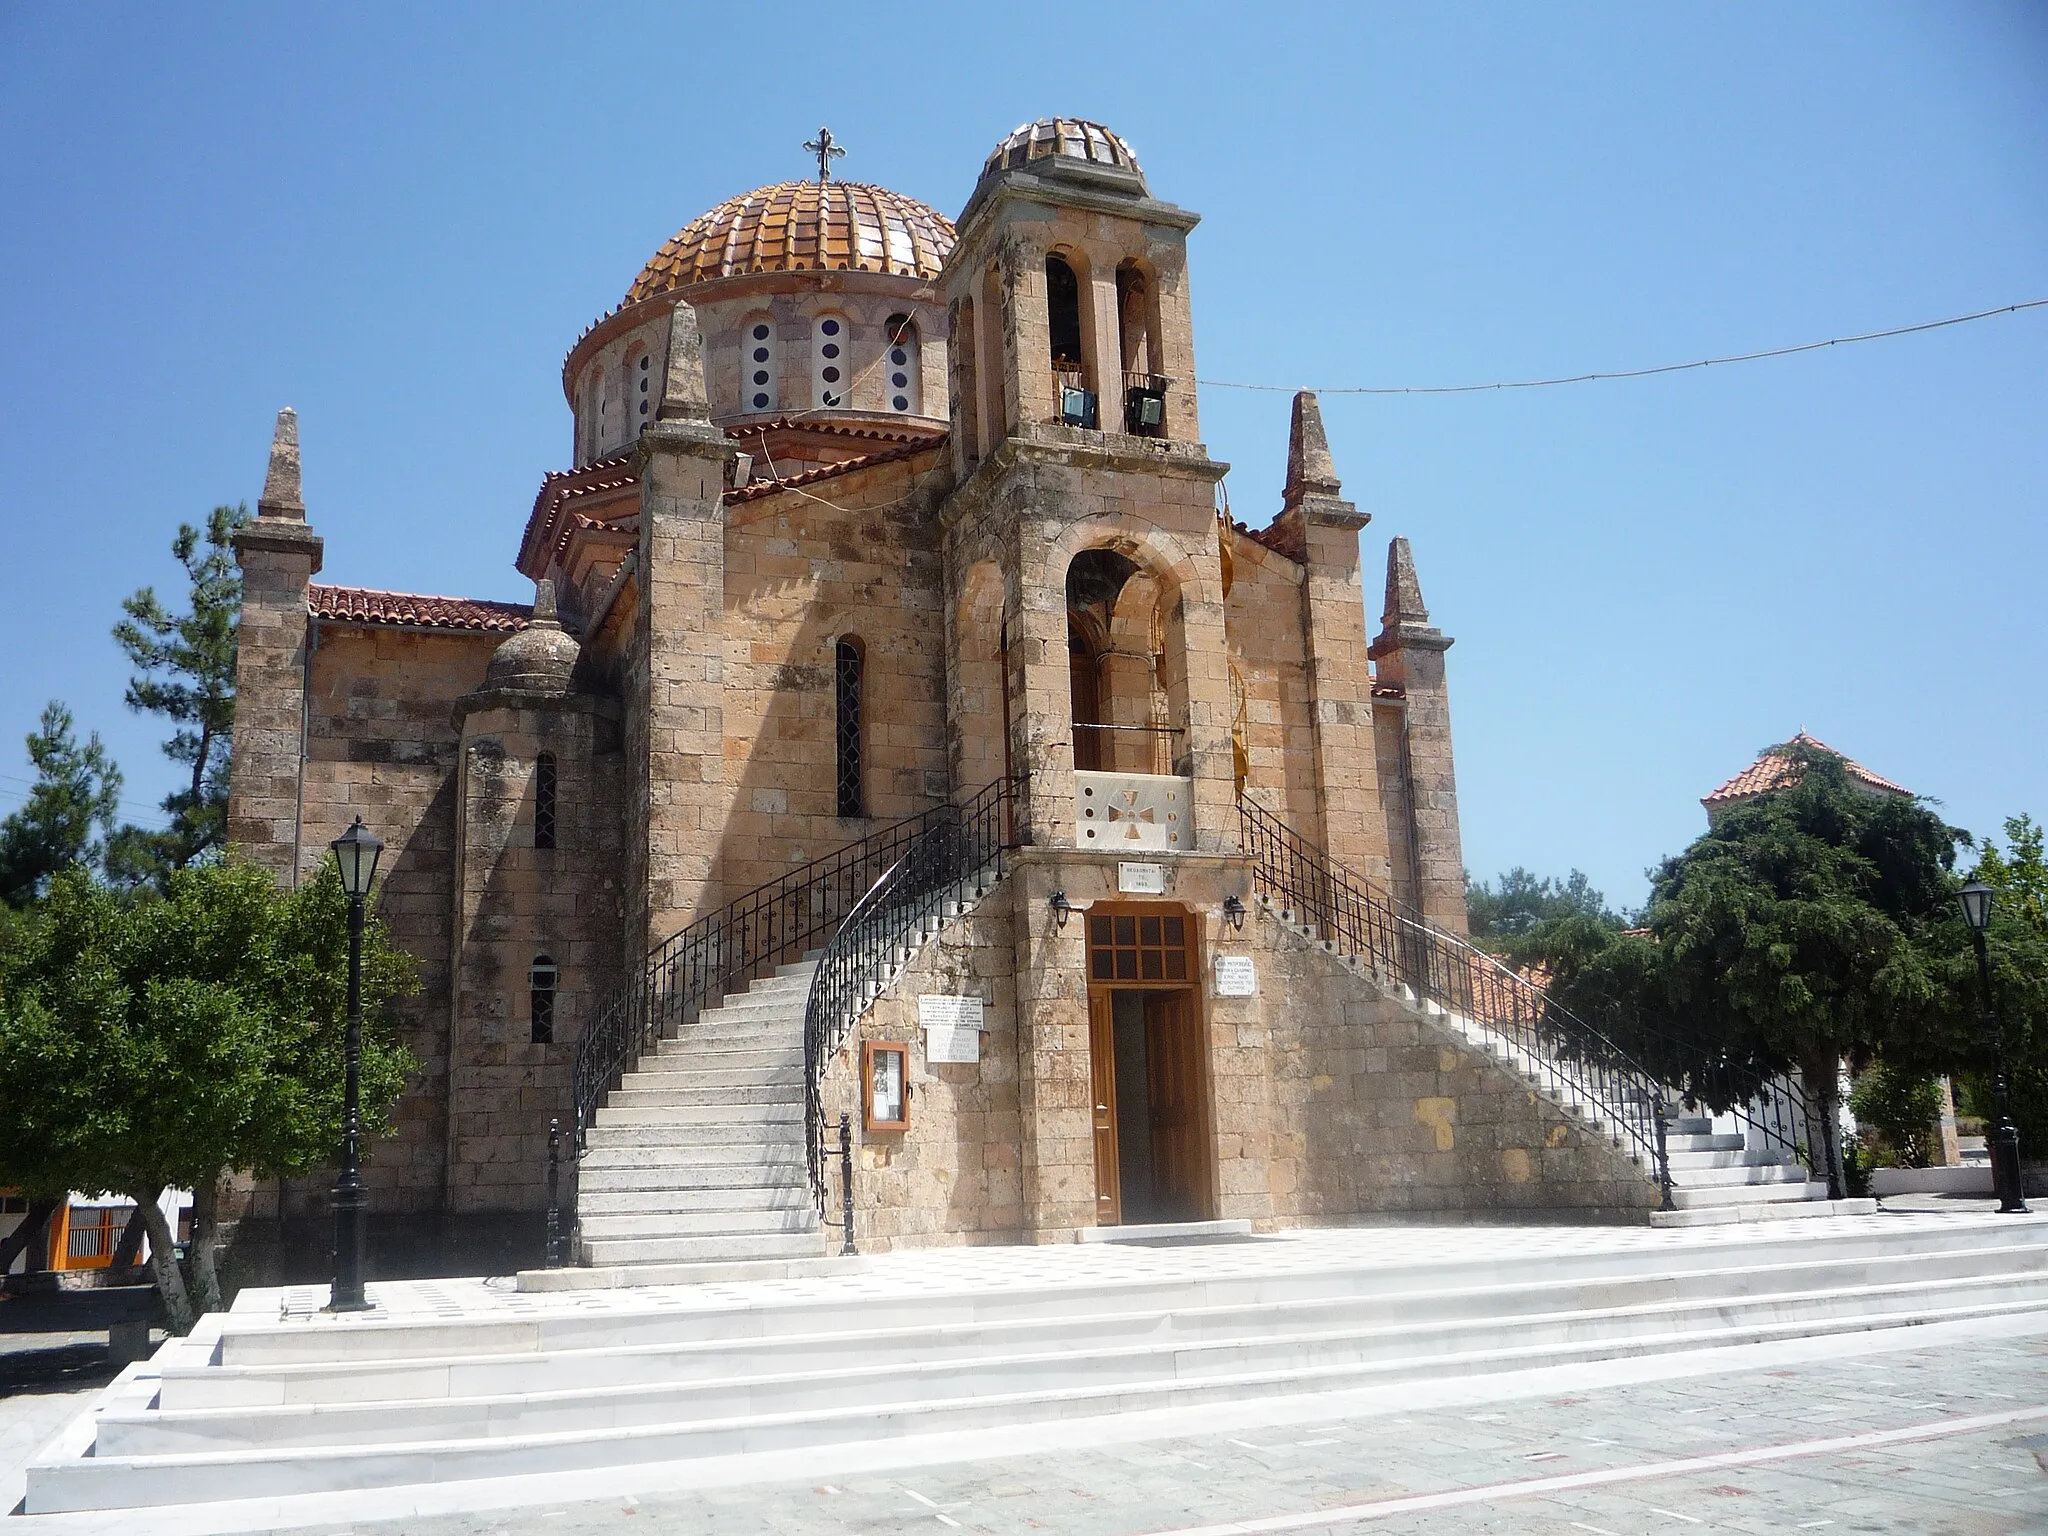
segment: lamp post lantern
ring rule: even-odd
[[[1986,938],[1994,893],[1984,882],[1973,879],[1958,892],[1958,900],[1971,933],[1979,971],[1984,1021],[1991,1037],[1994,1056],[1994,1122],[1988,1139],[1994,1186],[2001,1213],[2026,1213],[2018,1133],[2010,1114],[2008,1078],[2003,1033],[1993,1004]]]
[[[364,1284],[366,1194],[360,1177],[359,1154],[360,1125],[359,1088],[361,1045],[361,953],[365,906],[383,846],[357,815],[350,827],[331,844],[349,906],[349,935],[342,1160],[340,1172],[331,1192],[336,1229],[329,1312],[367,1311]]]

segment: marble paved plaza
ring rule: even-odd
[[[624,1479],[612,1497],[514,1510],[315,1527],[365,1536],[575,1536],[593,1532],[715,1533],[719,1536],[910,1531],[1195,1536],[1359,1528],[1408,1533],[1513,1532],[1631,1536],[1647,1532],[2007,1533],[2048,1531],[2048,1324],[1954,1332],[1912,1346],[1815,1357],[1659,1380],[1598,1382],[1627,1373],[1582,1369],[1578,1388],[1405,1411],[1392,1404],[1307,1403],[1264,1424],[1044,1454],[1006,1455],[865,1475],[856,1470],[742,1486],[649,1494]]]

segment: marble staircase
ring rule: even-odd
[[[821,1255],[820,1225],[808,1184],[804,1110],[804,1011],[817,958],[785,965],[704,1013],[628,1072],[594,1117],[578,1170],[576,1225],[578,1255],[585,1264],[606,1265],[781,1259]]]

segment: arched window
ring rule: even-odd
[[[779,380],[777,341],[772,317],[764,314],[747,318],[742,327],[741,409],[750,412],[770,411],[777,407]]]
[[[848,344],[850,339],[848,323],[838,314],[819,315],[813,322],[813,405],[818,408],[838,407],[847,403],[851,374]]]
[[[836,704],[836,789],[837,814],[841,817],[861,817],[865,815],[862,772],[864,649],[857,637],[841,637],[836,644],[835,661]]]
[[[619,413],[615,399],[615,385],[610,368],[600,369],[597,390],[598,398],[595,439],[595,456],[601,458],[611,452],[616,445]]]
[[[1074,269],[1064,257],[1052,253],[1045,262],[1049,337],[1052,366],[1056,372],[1081,372],[1084,367],[1079,284]]]
[[[1094,429],[1098,426],[1098,396],[1089,378],[1083,345],[1080,284],[1072,265],[1058,253],[1047,256],[1045,267],[1050,361],[1053,374],[1055,419],[1068,425]]]
[[[554,849],[557,845],[557,762],[553,753],[544,751],[537,757],[534,770],[535,800],[533,846],[537,849]]]
[[[534,959],[530,971],[530,1012],[531,1042],[537,1044],[552,1044],[558,979],[558,968],[549,955],[541,954]]]
[[[884,328],[885,349],[882,369],[883,397],[889,410],[900,413],[921,414],[921,368],[919,340],[914,319],[906,313],[890,316]]]

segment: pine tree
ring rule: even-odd
[[[75,740],[73,715],[63,704],[52,700],[42,712],[39,729],[27,737],[27,751],[37,777],[23,806],[0,822],[0,901],[19,908],[38,898],[54,875],[74,865],[99,866],[106,850],[101,838],[113,836],[122,777],[95,732],[82,747]]]
[[[125,825],[114,838],[107,860],[110,873],[124,882],[163,885],[170,872],[223,850],[225,842],[241,580],[233,552],[234,533],[249,517],[245,506],[214,508],[204,532],[182,524],[171,549],[186,573],[190,607],[184,614],[168,613],[151,587],[143,587],[123,602],[125,616],[112,633],[136,669],[125,694],[130,709],[161,715],[178,726],[164,747],[166,755],[189,769],[189,781],[161,802],[170,822],[161,832]]]

